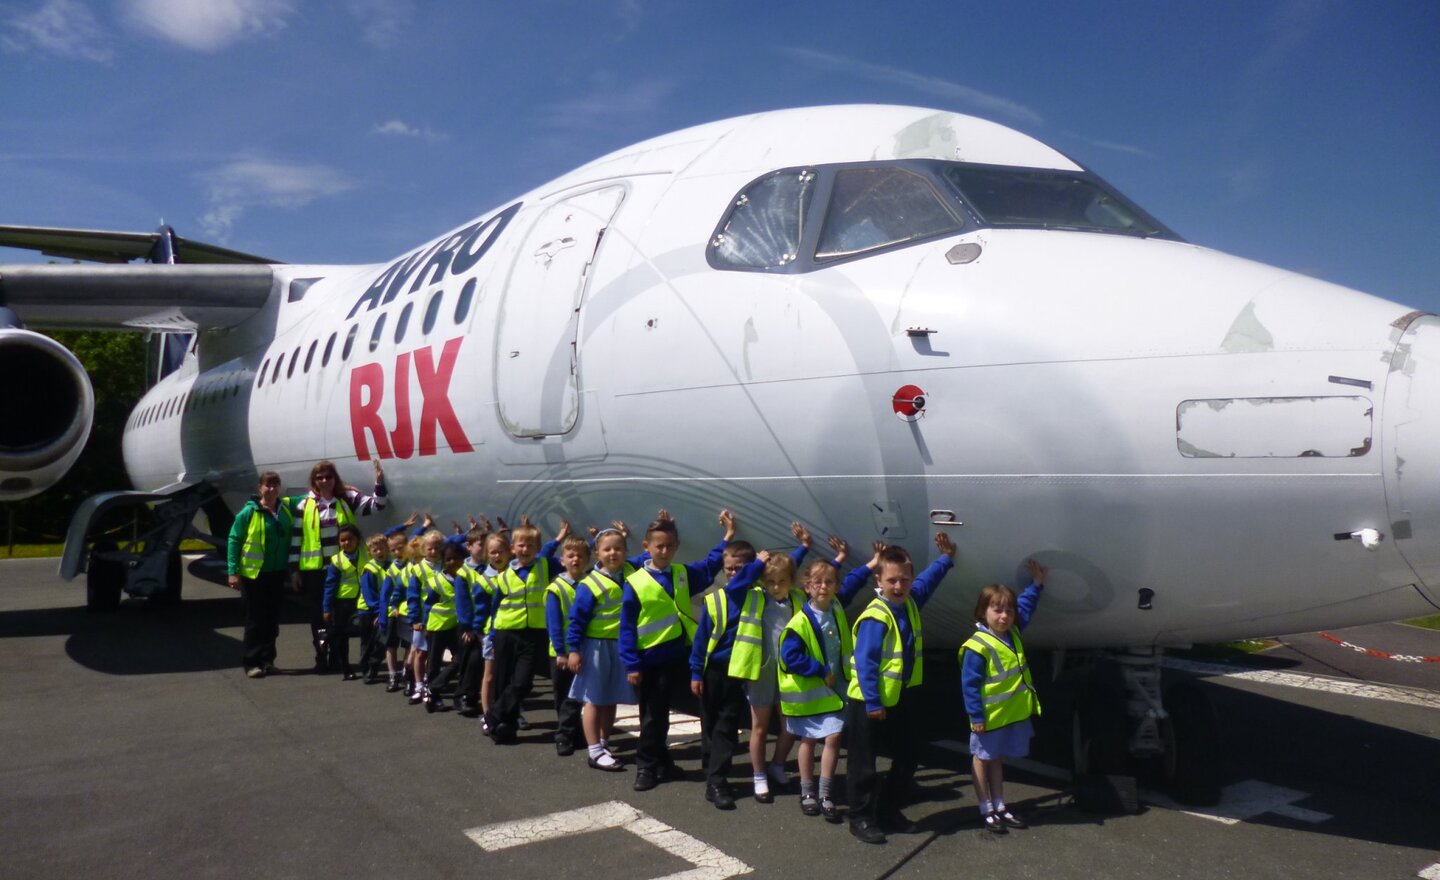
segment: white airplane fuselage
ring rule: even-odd
[[[233,508],[253,491],[256,471],[273,468],[298,489],[316,459],[335,459],[344,478],[368,490],[371,457],[384,463],[392,522],[419,508],[445,523],[478,512],[584,525],[625,518],[636,531],[663,505],[677,515],[686,555],[698,557],[719,535],[715,511],[729,506],[757,547],[786,545],[790,520],[849,539],[858,564],[876,537],[909,548],[921,564],[933,557],[932,533],[945,528],[960,547],[956,567],[927,611],[927,639],[954,646],[970,633],[976,591],[987,582],[1017,583],[1028,557],[1051,567],[1050,587],[1026,641],[1035,646],[1166,645],[1292,632],[1433,613],[1440,590],[1440,449],[1434,360],[1440,323],[1398,304],[1169,238],[979,224],[797,271],[738,271],[713,264],[718,225],[748,184],[777,169],[924,159],[1081,171],[1078,165],[1033,139],[974,118],[908,108],[850,107],[785,111],[689,129],[600,159],[392,262],[362,266],[278,266],[269,305],[237,328],[201,333],[186,366],[148,391],[126,429],[124,459],[139,489],[204,478],[224,487]],[[909,419],[896,413],[914,394],[923,390],[924,405]]]

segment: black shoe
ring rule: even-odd
[[[480,707],[474,700],[463,696],[456,699],[456,709],[461,717],[470,718],[480,717],[481,711]]]
[[[530,726],[528,722],[522,714],[517,714],[516,719],[516,728],[521,731],[529,730]]]
[[[897,809],[884,814],[881,820],[881,824],[884,830],[889,833],[912,834],[920,832],[919,826],[912,821]]]
[[[565,757],[572,755],[576,750],[574,744],[567,738],[557,738],[555,742],[556,751],[558,756]]]
[[[763,792],[757,791],[754,794],[754,800],[759,803],[764,804],[772,804],[774,801],[774,795],[768,790]]]
[[[633,785],[633,789],[638,792],[647,791],[656,787],[659,781],[655,772],[650,770],[642,769],[637,771]]]
[[[431,695],[427,695],[422,698],[427,713],[434,713],[441,710],[441,702],[439,698]]]
[[[365,672],[363,679],[363,683],[366,685],[377,685],[381,680],[375,672]]]
[[[1029,827],[1026,821],[1018,817],[1008,810],[1004,810],[996,814],[1003,824],[1010,828],[1025,829]]]
[[[839,810],[832,798],[823,798],[820,802],[821,814],[828,823],[837,824],[842,820]]]
[[[682,781],[685,779],[685,772],[676,765],[672,763],[668,763],[660,766],[656,772],[656,777],[658,782],[663,783]]]
[[[347,671],[342,674],[342,681],[351,681],[356,680],[360,677],[352,671]]]
[[[514,730],[510,725],[503,723],[495,723],[490,732],[491,739],[497,744],[509,744],[516,742],[516,735]]]
[[[403,685],[398,681],[390,681],[384,690],[388,693],[393,693],[403,690]]]
[[[799,802],[803,814],[807,816],[819,816],[821,813],[821,806],[819,800],[813,795],[807,794],[802,796]]]
[[[866,819],[851,820],[850,827],[850,833],[860,841],[871,844],[883,844],[887,843],[885,834],[873,823]]]
[[[610,773],[623,772],[626,770],[625,766],[619,761],[612,758],[612,762],[608,764],[602,764],[596,758],[588,757],[587,761],[590,768]]]
[[[987,830],[993,833],[1002,835],[1008,833],[1003,820],[998,814],[992,812],[984,815],[984,825]]]
[[[707,800],[720,810],[734,810],[736,806],[734,797],[728,785],[721,785],[711,784],[707,786],[705,796]]]

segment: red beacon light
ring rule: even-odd
[[[895,392],[892,398],[892,407],[897,417],[907,421],[914,421],[923,417],[926,404],[926,395],[922,388],[914,385],[904,385]]]

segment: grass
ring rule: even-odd
[[[1440,614],[1404,621],[1405,624],[1412,626],[1434,630],[1440,630]]]
[[[63,543],[51,544],[16,544],[13,548],[6,545],[0,545],[0,559],[48,558],[61,556],[63,551]],[[206,552],[212,548],[205,542],[191,539],[182,542],[180,550],[184,553]]]

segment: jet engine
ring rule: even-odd
[[[19,327],[7,309],[0,309],[0,501],[15,501],[38,494],[55,484],[77,460],[89,435],[94,418],[94,393],[87,373],[74,354],[51,338]]]

